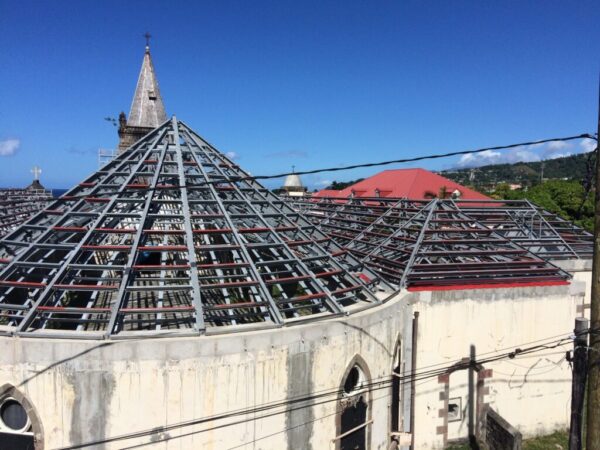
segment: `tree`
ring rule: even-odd
[[[535,185],[527,190],[519,189],[511,191],[507,184],[503,183],[499,184],[496,189],[491,196],[498,199],[527,199],[539,206],[590,231],[593,230],[594,215],[593,192],[587,194],[580,181],[572,180],[550,180],[541,184]]]

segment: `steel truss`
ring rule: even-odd
[[[315,198],[293,203],[296,209],[304,211],[313,222],[353,254],[394,284],[404,287],[500,283],[551,282],[568,279],[567,274],[547,261],[553,259],[589,258],[593,244],[591,234],[527,201],[461,201],[447,200],[419,201],[404,199],[376,198],[345,199],[333,198]]]
[[[56,336],[67,331],[78,336],[122,336],[146,334],[224,332],[256,326],[277,326],[349,313],[379,303],[394,292],[389,284],[286,203],[254,180],[238,181],[248,174],[181,122],[173,117],[0,241],[0,325],[5,332]]]
[[[36,213],[44,208],[53,198],[51,192],[43,189],[0,189],[0,237],[7,234],[20,224],[24,222]]]
[[[391,199],[365,199],[359,198],[345,199],[323,198],[307,198],[293,201],[292,205],[318,226],[340,245],[345,246],[354,239],[358,238],[367,245],[376,245],[382,237],[386,237],[395,231],[398,226],[420,210],[429,201],[423,200]],[[369,230],[366,237],[361,234],[376,222],[376,227]]]

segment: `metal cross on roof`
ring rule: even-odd
[[[143,35],[146,40],[146,47],[149,47],[150,38],[152,37],[150,33],[147,32]]]
[[[34,176],[34,180],[39,180],[39,176],[42,172],[41,168],[39,168],[36,164],[30,171]]]

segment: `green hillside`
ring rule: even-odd
[[[521,162],[513,164],[490,165],[476,168],[444,171],[440,174],[461,184],[471,187],[496,199],[527,199],[544,208],[590,231],[593,231],[594,215],[594,189],[590,193],[586,188],[586,183],[594,186],[594,181],[588,178],[594,173],[595,157],[588,162],[588,154],[579,154],[567,157],[537,162]],[[592,171],[588,176],[588,163]],[[543,183],[542,180],[542,166],[543,168]]]
[[[551,179],[580,180],[585,178],[588,154],[579,154],[570,156],[537,162],[522,162],[511,164],[488,165],[471,169],[464,169],[448,170],[440,172],[441,175],[461,184],[474,186],[480,190],[491,190],[499,183],[520,184],[525,188],[540,183],[543,169],[543,179]]]

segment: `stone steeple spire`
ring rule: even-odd
[[[160,94],[159,87],[152,61],[149,47],[147,44],[142,65],[137,84],[128,119],[127,124],[131,126],[156,128],[167,119],[163,102]]]
[[[123,112],[119,117],[119,152],[125,150],[153,129],[165,122],[167,118],[158,83],[150,53],[149,40],[150,35],[146,34],[146,43],[145,52],[131,107],[128,119]]]

